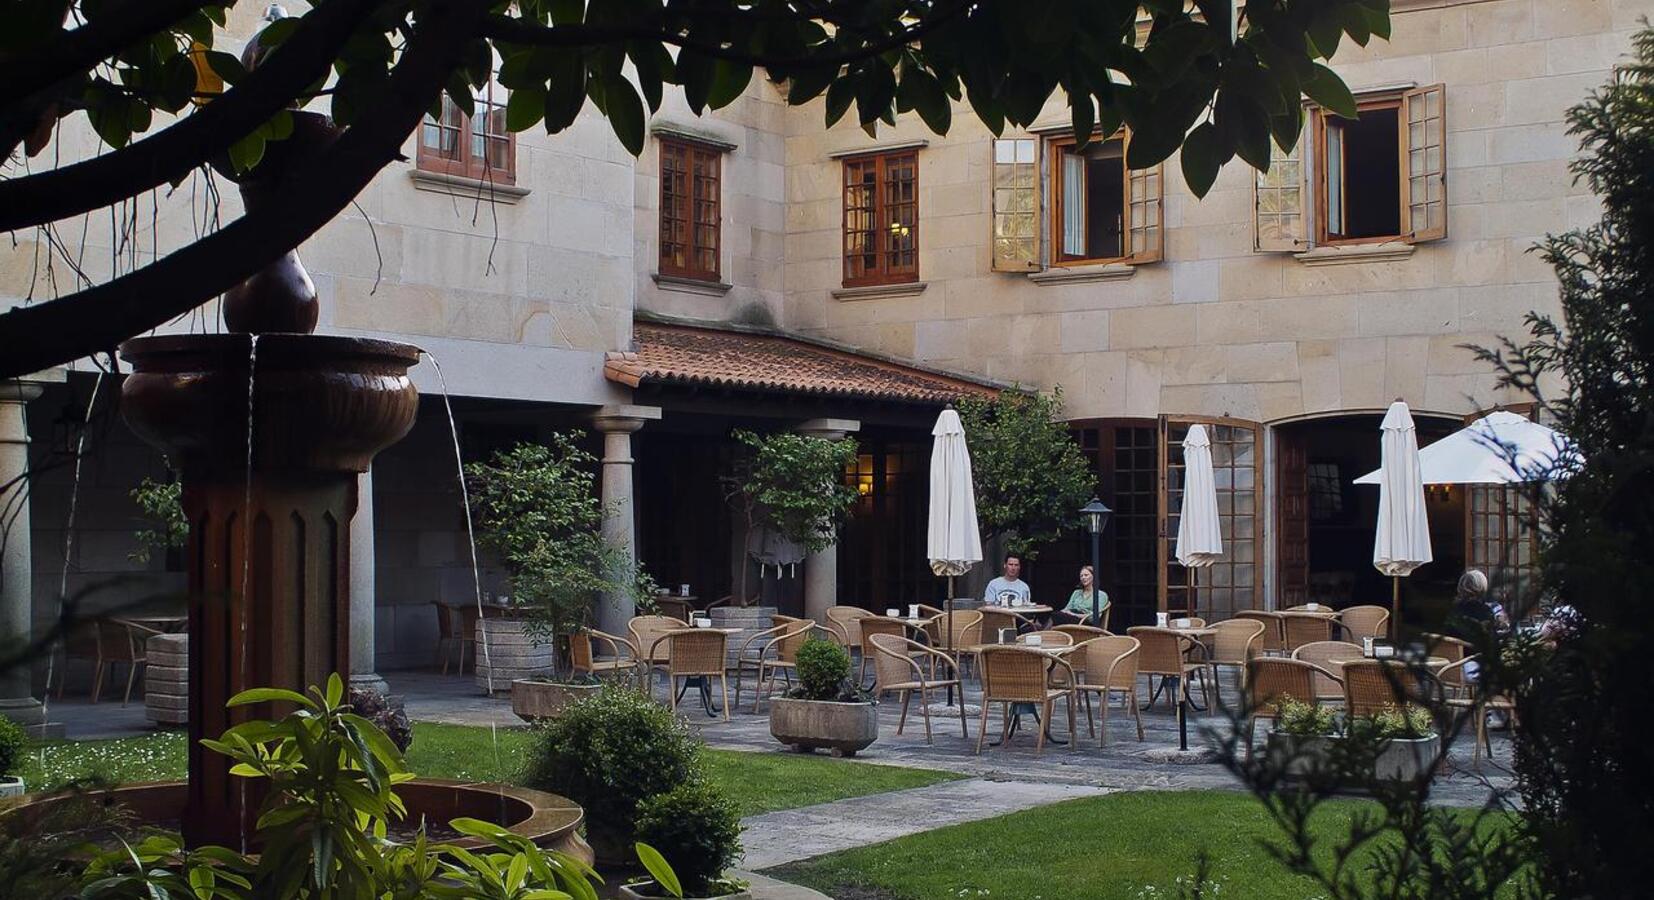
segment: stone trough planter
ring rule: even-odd
[[[525,721],[531,723],[556,717],[569,707],[601,692],[603,685],[594,683],[587,684],[561,683],[527,679],[519,679],[511,683],[511,703],[514,714]]]
[[[1374,762],[1373,777],[1379,781],[1398,782],[1415,781],[1429,776],[1441,749],[1441,736],[1433,734],[1422,738],[1391,738],[1383,743]],[[1268,737],[1267,752],[1272,760],[1283,766],[1287,778],[1303,778],[1316,769],[1328,767],[1333,749],[1344,738],[1340,736],[1301,736],[1272,732]]]
[[[827,748],[836,757],[851,757],[874,742],[878,736],[877,706],[871,702],[843,702],[790,699],[777,697],[770,700],[770,732],[775,739],[801,752]]]

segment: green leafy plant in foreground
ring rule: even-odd
[[[708,896],[731,892],[737,886],[719,881],[741,853],[741,823],[737,808],[718,787],[705,779],[696,779],[639,803],[635,826],[640,860],[645,859],[644,848],[654,849],[666,860],[675,861],[675,872],[681,884],[679,889],[691,896]],[[657,875],[655,880],[665,888],[668,884]],[[667,888],[675,897],[682,895]]]
[[[292,703],[294,711],[276,721],[254,720],[234,727],[204,745],[233,759],[235,776],[266,779],[271,787],[256,824],[257,857],[218,845],[186,850],[177,835],[154,835],[97,855],[85,870],[82,896],[96,900],[131,897],[152,900],[250,900],[254,898],[337,898],[341,900],[411,900],[428,897],[497,900],[597,900],[591,882],[600,880],[590,866],[561,852],[543,850],[496,824],[461,817],[448,823],[459,834],[482,841],[485,846],[475,850],[429,840],[422,824],[410,843],[388,838],[388,827],[405,816],[405,807],[393,788],[412,778],[394,744],[369,721],[350,711],[342,679],[335,673],[324,690],[312,687],[307,695],[274,687],[243,691],[228,702],[233,707],[268,702]]]

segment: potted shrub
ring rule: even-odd
[[[525,786],[562,795],[585,808],[587,837],[600,865],[621,866],[631,863],[635,821],[640,803],[701,776],[700,746],[684,721],[643,693],[611,684],[597,696],[574,705],[540,727],[525,771]]]
[[[1372,766],[1372,777],[1378,781],[1417,781],[1429,777],[1440,754],[1441,740],[1430,711],[1422,707],[1410,705],[1402,708],[1387,707],[1368,717],[1357,718],[1348,724],[1351,737],[1365,737],[1374,743],[1376,751]]]
[[[825,640],[811,639],[800,646],[795,661],[800,684],[782,697],[771,700],[770,710],[770,732],[777,740],[804,753],[825,747],[838,757],[849,757],[873,743],[879,734],[876,705],[863,689],[850,681],[850,658],[844,648]]]
[[[669,897],[697,900],[750,900],[751,896],[743,883],[723,877],[741,852],[739,812],[725,793],[705,779],[696,779],[642,802],[638,808],[635,829],[639,843],[637,851],[651,877],[622,885],[619,895],[626,900]]]
[[[1287,777],[1301,778],[1311,773],[1327,770],[1333,745],[1338,739],[1338,722],[1335,710],[1291,699],[1280,701],[1274,727],[1268,736],[1267,753],[1273,767]]]
[[[571,702],[596,692],[587,679],[570,679],[567,658],[553,652],[557,642],[589,624],[596,599],[604,593],[628,594],[644,608],[653,600],[654,584],[643,571],[604,541],[600,533],[604,513],[595,482],[596,457],[580,448],[580,432],[553,433],[545,444],[523,443],[495,454],[488,463],[469,463],[464,469],[477,522],[479,544],[502,560],[509,576],[512,617],[486,621],[499,635],[490,639],[490,654],[477,650],[478,678],[492,690],[511,684],[514,711],[520,705],[537,719],[558,713]]]
[[[601,693],[604,686],[598,679],[588,675],[571,675],[556,674],[540,678],[513,680],[511,688],[511,705],[513,713],[526,722],[534,723],[558,717],[574,705]]]
[[[25,793],[25,786],[21,777],[15,774],[22,759],[27,739],[22,727],[8,718],[0,715],[0,798],[18,797]]]

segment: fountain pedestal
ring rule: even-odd
[[[167,454],[181,473],[184,511],[191,527],[187,555],[189,590],[189,795],[183,819],[184,837],[192,845],[250,839],[261,799],[258,782],[229,775],[229,760],[198,743],[248,719],[277,717],[286,711],[266,704],[230,710],[224,703],[242,689],[271,686],[299,691],[350,671],[349,526],[357,505],[357,478],[377,452],[405,435],[414,421],[418,397],[406,371],[418,361],[418,348],[390,342],[292,333],[165,336],[133,339],[120,348],[135,370],[123,386],[123,414],[134,431]]]

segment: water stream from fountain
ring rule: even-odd
[[[62,618],[64,600],[67,595],[67,584],[73,556],[73,546],[86,438],[106,371],[99,367],[77,441],[70,494],[64,529],[63,565],[60,575],[60,583],[53,618],[55,624]],[[50,687],[53,681],[57,650],[55,645],[48,657],[46,680],[47,689],[42,697],[42,722],[50,722]]]
[[[250,338],[247,397],[247,447],[245,471],[246,483],[241,526],[243,534],[243,569],[240,601],[242,608],[238,621],[240,684],[243,689],[248,688],[248,638],[247,619],[251,611],[249,599],[250,585],[250,564],[253,530],[251,517],[254,465],[254,436],[256,401],[256,369],[260,334],[251,334]],[[237,789],[241,808],[246,810],[248,779],[237,779]],[[249,852],[245,827],[239,829],[242,853]]]
[[[429,357],[441,385],[443,400],[449,426],[465,518],[467,540],[473,577],[474,595],[478,618],[476,628],[481,638],[483,661],[487,670],[486,678],[486,688],[489,695],[493,694],[493,670],[482,597],[479,565],[473,521],[456,422],[451,405],[450,392],[441,365],[435,354],[424,348],[418,348],[423,356]],[[463,663],[463,648],[460,655]]]

